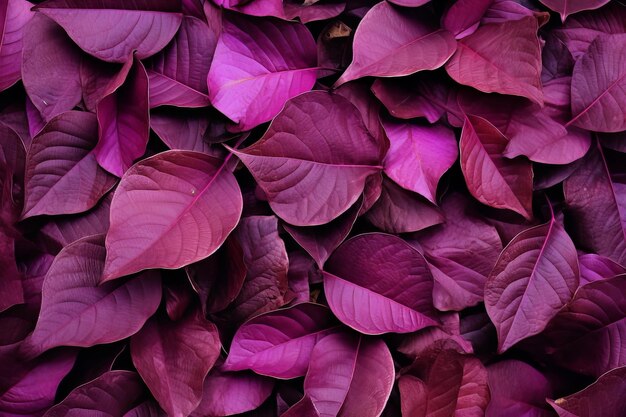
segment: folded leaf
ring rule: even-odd
[[[553,11],[559,13],[563,22],[569,15],[583,11],[597,9],[608,3],[611,0],[540,0],[542,3]]]
[[[495,208],[512,210],[528,219],[532,218],[532,167],[529,162],[518,158],[513,160],[505,159],[502,154],[508,142],[501,132],[485,119],[475,116],[466,116],[461,135],[460,146],[460,153],[461,167],[470,193],[482,203]]]
[[[339,85],[352,80],[366,76],[402,76],[425,70],[433,70],[442,66],[452,55],[457,46],[453,35],[446,30],[433,27],[423,15],[423,11],[400,10],[386,2],[381,2],[370,9],[357,28],[353,44],[353,61],[335,85]]]
[[[450,6],[443,15],[441,21],[442,27],[454,34],[457,39],[463,38],[472,34],[477,28],[483,15],[492,4],[493,0],[460,0]]]
[[[131,338],[130,348],[133,364],[155,398],[168,416],[188,416],[199,404],[202,397],[202,386],[205,378],[220,354],[220,345],[219,336],[216,326],[199,315],[192,312],[180,320],[172,321],[163,315],[158,315],[147,321],[143,328]]]
[[[126,280],[100,285],[105,252],[103,235],[95,235],[81,239],[67,246],[58,254],[48,272],[43,284],[41,312],[34,330],[25,343],[24,350],[35,355],[57,346],[75,346],[86,347],[121,340],[137,332],[149,317],[156,311],[161,299],[161,288],[159,274],[153,272]]]
[[[525,230],[516,236],[506,247],[500,256],[485,285],[485,307],[498,332],[498,351],[503,352],[519,341],[542,332],[548,323],[571,298],[579,283],[579,269],[576,248],[562,226],[553,218],[548,223]]]
[[[25,0],[6,0],[0,8],[0,18],[3,22],[0,26],[0,91],[3,91],[18,81],[21,77],[21,61],[23,40],[25,27],[35,14],[30,11],[32,4]]]
[[[600,132],[618,132],[626,129],[626,110],[624,110],[626,102],[626,33],[616,35],[602,35],[595,38],[584,55],[576,61],[572,77],[571,96],[571,102],[573,119],[569,123],[584,129]]]
[[[119,0],[50,0],[37,6],[36,10],[57,22],[80,48],[99,59],[109,62],[125,62],[134,52],[140,60],[155,54],[166,46],[177,31],[182,21],[180,0],[169,1],[165,0],[142,0],[130,2]]]
[[[145,152],[149,137],[149,116],[148,79],[144,66],[138,59],[134,59],[133,64],[124,83],[98,102],[96,110],[99,130],[99,140],[94,152],[99,164],[110,173],[119,177],[123,175],[137,158],[142,156]]]
[[[242,198],[240,189],[232,173],[224,169],[224,162],[206,154],[189,151],[167,151],[137,163],[125,173],[113,197],[110,219],[111,224],[107,237],[107,258],[103,274],[103,280],[109,280],[150,268],[176,269],[207,257],[218,249],[238,223],[242,208]],[[145,206],[153,207],[155,211],[145,212]]]
[[[299,226],[310,226],[324,224],[336,218],[354,204],[364,189],[366,177],[379,171],[379,145],[363,124],[358,110],[342,96],[320,91],[315,91],[301,95],[289,101],[274,120],[265,134],[257,143],[240,151],[233,151],[250,171],[266,195],[269,203],[276,214],[288,223]]]
[[[458,82],[488,93],[494,92],[525,97],[539,104],[543,104],[543,96],[540,79],[541,71],[541,49],[537,34],[538,27],[537,20],[533,17],[525,17],[519,20],[484,25],[471,35],[459,41],[457,51],[446,65],[446,70],[453,79]]]
[[[357,236],[347,241],[336,250],[326,264],[324,275],[324,289],[330,308],[343,323],[364,334],[407,333],[437,324],[436,314],[432,304],[432,293],[433,279],[424,258],[420,253],[398,237],[379,233],[372,233]]]
[[[54,117],[32,141],[28,154],[26,168],[24,218],[45,214],[54,215],[80,213],[93,208],[101,197],[115,185],[116,179],[98,166],[94,152],[98,136],[97,119],[93,114],[85,112],[69,111]]]
[[[321,305],[309,303],[301,303],[290,308],[274,311],[257,316],[242,325],[234,336],[228,356],[222,369],[230,371],[249,369],[257,373],[277,378],[286,379],[304,376],[309,366],[311,352],[318,341],[330,334],[336,329],[337,325],[328,309]]]
[[[289,99],[312,88],[316,78],[316,47],[313,37],[303,24],[272,20],[257,20],[234,14],[226,14],[223,23],[223,29],[216,48],[208,78],[209,95],[212,105],[233,121],[239,123],[239,130],[248,130],[275,117]],[[265,100],[269,93],[273,100]]]

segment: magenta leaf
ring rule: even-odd
[[[573,371],[597,377],[614,368],[626,365],[626,350],[624,346],[626,329],[626,275],[620,275],[615,277],[587,284],[580,288],[575,294],[571,302],[554,318],[545,332],[549,342],[548,350],[555,362],[564,367]]]
[[[96,379],[76,388],[61,402],[48,410],[45,417],[68,417],[75,416],[78,411],[84,415],[123,416],[140,404],[145,390],[140,378],[135,372],[120,370],[115,370],[106,373]]]
[[[384,161],[384,172],[399,185],[408,190],[413,191],[423,196],[435,204],[436,198],[437,185],[442,175],[451,167],[458,157],[458,150],[456,140],[452,130],[440,125],[432,126],[422,126],[413,124],[384,121],[383,126],[391,144]]]
[[[46,121],[61,113],[72,109],[82,100],[80,70],[81,52],[71,41],[62,29],[51,20],[40,14],[36,14],[26,27],[23,42],[22,65],[22,80],[26,91],[32,103],[39,111]],[[41,70],[46,67],[46,71]]]
[[[601,132],[618,132],[626,129],[626,115],[623,104],[626,100],[626,48],[626,33],[616,35],[602,35],[595,38],[584,55],[576,62],[572,76],[571,101],[573,119],[569,122],[584,129]]]
[[[456,48],[456,42],[453,35],[445,29],[439,29],[430,25],[422,12],[398,9],[386,2],[381,2],[370,9],[357,28],[354,41],[354,54],[353,61],[336,83],[337,85],[366,76],[403,76],[426,70],[431,70],[441,67],[452,55]]]
[[[182,20],[182,13],[180,13],[180,0],[169,1],[163,0],[125,2],[118,0],[49,0],[37,6],[36,10],[57,22],[80,48],[99,59],[109,62],[125,62],[134,51],[140,60],[155,54],[166,46],[178,30]]]
[[[274,385],[274,380],[248,372],[223,372],[217,367],[212,370],[204,381],[202,401],[195,411],[190,415],[194,417],[217,416],[228,416],[247,412],[257,408],[271,395]]]
[[[163,315],[157,315],[147,321],[143,328],[131,338],[130,344],[132,360],[139,374],[163,409],[170,416],[188,416],[199,404],[202,397],[202,386],[205,378],[219,356],[220,350],[219,336],[215,325],[193,312],[178,321],[172,321]]]
[[[583,11],[596,9],[601,7],[609,2],[609,0],[540,0],[543,4],[552,10],[560,14],[562,20],[564,21],[569,15]]]
[[[313,407],[306,407],[309,413],[317,411],[320,417],[346,417],[355,413],[364,417],[375,417],[380,415],[390,395],[395,375],[392,357],[384,342],[379,339],[371,339],[349,333],[338,333],[325,337],[315,346],[311,358],[311,363],[304,382],[305,397],[301,402],[311,402]],[[306,417],[314,417],[314,414],[306,413]]]
[[[450,6],[442,17],[442,26],[449,31],[454,34],[457,39],[460,39],[470,35],[475,32],[482,17],[487,10],[491,5],[494,0],[460,0]]]
[[[321,305],[310,303],[302,303],[286,309],[273,311],[253,318],[242,325],[238,330],[233,339],[228,357],[223,367],[224,370],[233,371],[249,369],[257,373],[277,378],[286,379],[304,376],[309,366],[311,352],[318,341],[336,330],[337,325],[328,309]]]
[[[70,214],[83,212],[93,208],[101,197],[115,185],[115,178],[98,166],[94,152],[98,136],[97,119],[93,114],[85,112],[69,111],[54,117],[32,141],[27,157],[25,185],[25,200],[23,218],[45,214]]]
[[[209,94],[212,105],[239,125],[239,130],[248,130],[275,117],[289,99],[312,88],[316,78],[316,49],[314,39],[303,24],[272,20],[259,20],[228,13],[224,19],[222,32],[218,41],[208,79]],[[268,93],[272,95],[272,101],[264,101]]]
[[[21,77],[21,61],[24,30],[27,24],[32,18],[34,14],[30,11],[32,4],[25,0],[6,0],[0,7],[0,20],[4,20],[0,26],[0,91],[5,90],[17,82]]]
[[[553,218],[548,223],[525,230],[516,236],[503,250],[485,285],[485,303],[487,311],[498,332],[498,348],[500,352],[505,351],[518,342],[543,331],[548,323],[571,298],[579,283],[579,270],[577,254],[573,242],[559,223]]]
[[[141,157],[145,152],[149,136],[149,118],[148,79],[145,69],[139,59],[135,59],[124,83],[118,86],[105,97],[98,102],[96,110],[98,121],[99,140],[94,152],[99,164],[110,173],[119,177],[123,175],[137,158]]]
[[[561,417],[594,417],[615,416],[624,415],[626,412],[626,404],[622,400],[626,394],[626,367],[620,367],[612,370],[601,376],[593,383],[584,389],[568,396],[552,401],[548,401],[559,415]]]
[[[347,241],[336,250],[326,264],[324,275],[324,289],[329,306],[335,315],[345,324],[364,334],[407,333],[437,324],[436,314],[432,305],[432,293],[433,279],[425,259],[420,253],[398,237],[379,233],[372,233],[357,236]]]
[[[225,169],[221,160],[202,153],[187,151],[167,151],[139,162],[125,173],[113,197],[110,219],[111,224],[107,237],[107,257],[103,275],[103,280],[109,280],[150,268],[176,269],[207,257],[217,250],[237,224],[242,211],[242,198],[240,189],[233,175]],[[145,211],[140,201],[156,209],[152,214]]]
[[[537,20],[533,17],[525,17],[519,20],[502,23],[483,25],[473,34],[459,41],[457,51],[446,65],[446,70],[451,77],[459,83],[473,87],[484,92],[494,92],[525,97],[539,104],[543,104],[543,96],[540,79],[541,71],[541,50],[537,33],[538,27]],[[519,66],[518,62],[525,62]]]
[[[249,147],[240,151],[233,151],[251,172],[265,193],[274,212],[285,221],[297,226],[310,226],[328,223],[339,216],[355,203],[365,186],[366,177],[380,170],[379,162],[380,154],[379,145],[366,129],[356,108],[341,96],[319,91],[301,95],[289,101],[281,112],[274,120],[261,140]]]
[[[109,343],[126,338],[139,330],[144,323],[156,310],[161,299],[161,288],[159,274],[152,272],[126,280],[100,285],[102,271],[105,257],[104,236],[96,235],[81,239],[67,246],[58,254],[49,270],[43,283],[41,312],[35,329],[26,341],[25,352],[37,354],[57,346],[77,346],[86,347],[104,343]]]
[[[206,23],[193,17],[185,16],[182,21],[181,27],[172,41],[161,53],[151,59],[147,67],[150,91],[150,108],[165,105],[170,105],[182,107],[204,107],[209,105],[208,91],[206,81],[214,51],[217,43],[218,34],[214,28],[210,28]]]
[[[255,16],[270,16],[282,18],[286,18],[283,2],[279,0],[254,0],[250,1],[242,0],[211,0],[217,5],[229,10],[237,11],[246,15]],[[205,6],[205,11],[207,7]]]
[[[508,142],[501,132],[485,119],[475,116],[466,116],[460,142],[460,151],[461,167],[470,193],[482,203],[495,208],[512,210],[528,219],[532,218],[532,167],[530,163],[519,158],[513,160],[505,159],[502,154]]]
[[[580,279],[580,286],[593,282],[602,280],[626,273],[626,268],[608,258],[595,254],[585,254],[579,255]]]

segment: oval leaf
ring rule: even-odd
[[[103,279],[109,280],[150,268],[176,269],[207,257],[217,250],[239,221],[243,203],[240,189],[233,175],[225,169],[223,161],[205,154],[191,151],[167,151],[137,163],[125,173],[113,197],[110,219],[111,224],[107,237],[107,255]],[[155,211],[145,212],[145,206],[153,207]]]
[[[316,91],[298,96],[287,103],[281,113],[274,119],[265,135],[255,144],[240,151],[233,151],[251,172],[266,195],[270,205],[276,214],[288,223],[299,226],[308,226],[324,224],[336,218],[354,204],[364,189],[366,178],[380,170],[379,161],[379,146],[364,125],[357,109],[343,97],[326,92]]]
[[[516,236],[506,247],[500,256],[485,285],[485,307],[498,332],[498,350],[503,352],[519,341],[543,331],[547,324],[570,299],[578,286],[579,270],[576,248],[562,226],[553,219],[548,223],[525,230]]]
[[[433,279],[424,257],[407,243],[395,236],[377,233],[359,235],[347,241],[336,250],[326,264],[324,275],[324,290],[330,307],[337,317],[345,324],[364,334],[407,333],[437,324],[436,314],[432,304]]]

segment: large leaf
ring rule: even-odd
[[[433,299],[435,307],[440,310],[460,310],[475,305],[483,300],[484,284],[502,249],[502,244],[496,229],[472,212],[472,207],[467,199],[458,194],[451,194],[443,201],[442,206],[446,219],[445,223],[428,229],[416,236],[430,266],[434,279]]]
[[[124,83],[118,86],[105,97],[98,102],[96,109],[99,131],[99,140],[94,152],[99,164],[109,172],[119,177],[131,166],[133,162],[144,154],[149,138],[149,116],[148,77],[142,63],[136,57]]]
[[[348,333],[339,333],[325,337],[315,346],[311,358],[311,363],[304,382],[305,398],[293,407],[310,401],[314,407],[307,407],[308,412],[293,414],[305,417],[314,417],[318,413],[319,417],[344,417],[358,415],[364,417],[375,417],[380,416],[390,395],[395,375],[392,357],[383,340],[366,338]]]
[[[40,133],[33,139],[27,157],[25,187],[25,201],[23,218],[45,214],[53,215],[79,213],[93,208],[101,197],[115,185],[115,178],[99,167],[93,151],[97,144],[98,132],[96,117],[92,113],[73,111],[69,111],[61,114],[50,121]]]
[[[442,126],[423,126],[415,124],[390,122],[386,120],[383,124],[390,146],[384,161],[384,172],[398,184],[408,190],[413,191],[423,196],[435,204],[436,198],[437,185],[441,177],[454,163],[458,156],[458,150],[454,132],[449,128]]]
[[[310,90],[316,80],[316,47],[313,37],[304,25],[274,20],[259,20],[233,14],[227,14],[224,19],[222,32],[217,45],[208,77],[209,95],[213,106],[239,125],[239,129],[247,130],[271,119],[279,112],[287,100],[303,92]],[[269,94],[273,98],[269,101],[265,99]]]
[[[309,366],[310,355],[316,343],[335,329],[337,325],[329,311],[326,307],[317,304],[307,303],[302,303],[287,309],[273,311],[253,318],[239,328],[233,339],[227,360],[224,365],[223,369],[233,371],[248,369],[260,374],[284,379],[304,376]]]
[[[583,11],[595,9],[599,8],[608,3],[611,0],[540,0],[543,4],[552,10],[560,14],[562,20],[564,21],[569,15]]]
[[[77,346],[86,347],[104,343],[109,343],[126,338],[139,330],[148,318],[156,311],[161,299],[161,290],[160,279],[157,273],[150,273],[126,280],[100,285],[101,277],[105,254],[104,236],[96,235],[81,239],[67,246],[58,254],[48,272],[43,285],[41,311],[35,329],[25,343],[25,351],[37,354],[57,346]]]
[[[367,177],[379,171],[380,146],[366,128],[357,109],[343,97],[322,91],[316,91],[301,95],[289,101],[274,120],[261,140],[249,147],[240,151],[233,151],[251,172],[266,195],[270,205],[276,214],[288,223],[300,226],[308,226],[324,224],[336,218],[354,204],[363,191]]]
[[[572,300],[551,322],[545,333],[549,344],[548,351],[560,366],[581,373],[597,377],[616,367],[626,365],[626,275],[620,275],[615,277],[587,284],[579,289]]]
[[[60,27],[46,17],[40,14],[36,14],[26,27],[23,42],[22,65],[22,80],[26,91],[32,103],[46,120],[66,111],[71,110],[81,101],[81,82],[79,69],[81,60],[80,51],[71,41]]]
[[[145,389],[139,376],[134,372],[118,370],[108,372],[97,378],[75,389],[62,401],[47,411],[45,417],[70,417],[78,415],[109,416],[123,416],[142,402]]]
[[[211,28],[204,22],[193,17],[186,16],[183,20],[180,29],[170,44],[159,54],[153,58],[147,66],[147,73],[149,78],[150,96],[150,106],[171,105],[182,107],[203,107],[209,104],[207,84],[207,77],[217,42],[216,28]]]
[[[25,0],[6,0],[0,7],[0,20],[4,20],[0,26],[0,91],[3,91],[18,81],[21,77],[21,62],[24,31],[27,24],[32,18],[34,14],[30,10],[32,4]]]
[[[563,188],[566,206],[566,221],[571,220],[574,240],[583,248],[607,257],[621,264],[626,264],[626,202],[623,197],[626,190],[626,185],[612,180],[601,146],[598,144],[593,146],[577,170],[564,181]]]
[[[456,42],[453,35],[445,29],[439,29],[431,25],[425,17],[423,11],[400,10],[386,2],[381,2],[370,9],[357,28],[355,35],[353,47],[353,61],[336,83],[337,85],[366,76],[402,76],[425,70],[433,70],[442,66],[452,55],[456,48]]]
[[[506,247],[501,254],[485,285],[485,303],[487,311],[498,332],[498,350],[503,352],[519,341],[543,331],[547,324],[570,299],[578,286],[579,278],[578,260],[575,246],[561,225],[553,218],[548,223],[525,230],[516,236]]]
[[[561,417],[594,417],[617,416],[626,415],[626,402],[623,401],[626,395],[626,367],[621,367],[612,370],[601,376],[593,383],[580,391],[565,397],[552,401],[548,401],[559,415]]]
[[[130,2],[118,0],[49,0],[37,6],[36,10],[52,19],[65,29],[68,34],[83,50],[99,59],[110,62],[126,62],[134,51],[139,59],[147,58],[164,48],[176,33],[182,21],[182,13],[180,13],[180,0],[141,0]]]
[[[569,122],[584,129],[601,132],[618,132],[626,129],[626,34],[599,36],[592,42],[587,51],[575,64],[572,77],[571,94],[571,102],[573,119]]]
[[[485,119],[475,116],[467,116],[464,123],[460,143],[460,153],[461,167],[470,193],[481,202],[495,208],[512,210],[528,219],[532,218],[532,167],[530,163],[519,158],[513,160],[505,159],[502,154],[508,142],[501,132]]]
[[[155,316],[147,322],[141,330],[131,338],[130,348],[133,364],[157,401],[169,416],[188,416],[199,404],[202,397],[202,386],[205,378],[219,356],[220,350],[219,336],[215,325],[194,312],[178,321],[172,321],[163,314]]]
[[[209,374],[204,382],[202,400],[199,406],[190,416],[195,417],[218,416],[228,416],[247,412],[258,408],[270,395],[274,387],[274,380],[248,372],[224,372],[216,367]]]
[[[433,279],[423,256],[407,243],[395,236],[378,233],[358,235],[342,244],[333,254],[326,264],[324,276],[324,289],[330,308],[343,323],[365,334],[379,334],[391,332],[408,333],[437,324],[436,314],[432,304],[432,295]]]
[[[111,225],[107,237],[107,258],[104,271],[104,280],[109,280],[150,268],[161,268],[176,269],[200,260],[215,252],[238,223],[243,205],[240,189],[232,173],[225,169],[223,161],[205,154],[191,151],[167,151],[137,163],[125,173],[113,197],[110,219]],[[152,211],[146,211],[145,206],[154,207]]]
[[[446,70],[451,77],[459,83],[473,87],[481,91],[522,96],[543,105],[543,96],[540,79],[541,71],[541,50],[537,33],[538,27],[537,20],[533,17],[525,17],[519,20],[483,25],[473,34],[459,41],[457,51],[446,65]]]

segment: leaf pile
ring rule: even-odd
[[[616,0],[49,0],[1,0],[0,9],[0,416],[220,417],[237,415],[251,417],[625,417],[626,409],[626,5]]]

